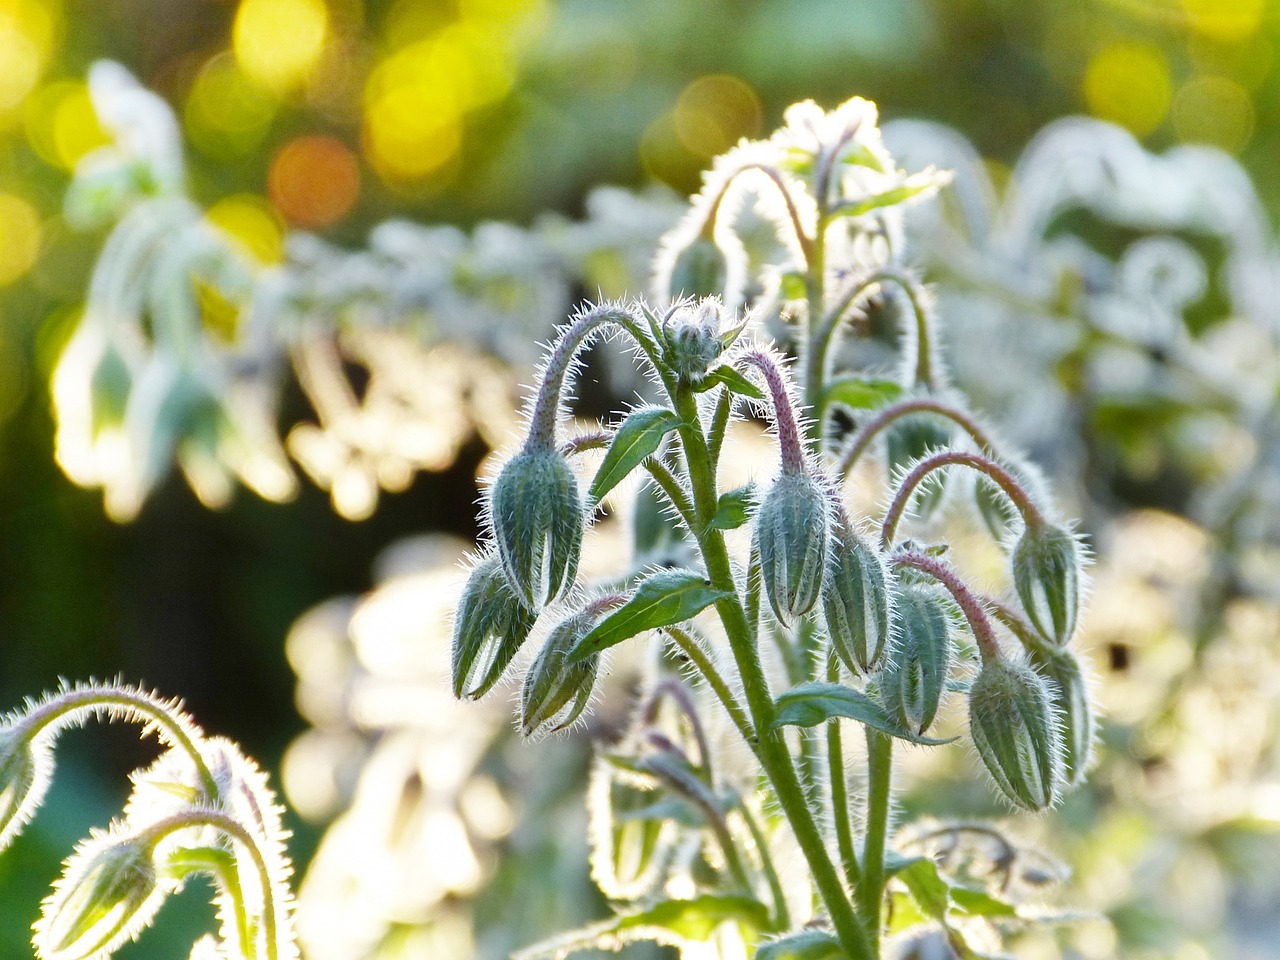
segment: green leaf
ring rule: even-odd
[[[626,603],[606,617],[571,650],[566,662],[570,664],[587,658],[647,630],[673,625],[685,621],[718,600],[730,596],[730,592],[714,589],[701,574],[679,569],[659,571],[645,579]]]
[[[894,206],[921,196],[927,195],[949,182],[951,176],[934,170],[926,170],[908,177],[899,185],[856,201],[852,200],[843,202],[832,209],[830,214],[831,220],[840,217],[856,217],[880,208]]]
[[[932,919],[945,923],[950,900],[951,887],[939,873],[935,862],[929,858],[922,857],[914,859],[896,871],[896,876],[906,887],[912,898],[924,914]]]
[[[666,900],[640,911],[620,915],[606,921],[553,937],[541,943],[512,954],[512,960],[559,960],[577,952],[593,949],[616,950],[626,943],[647,940],[670,946],[681,947],[691,942],[707,942],[718,927],[727,922],[736,922],[743,931],[743,938],[749,942],[767,927],[769,914],[765,905],[752,898],[737,896],[720,896],[708,894],[689,900]]]
[[[951,890],[951,898],[955,907],[963,913],[974,916],[1005,918],[1013,918],[1019,916],[1014,906],[985,891],[954,885]]]
[[[835,380],[828,385],[824,393],[823,402],[824,406],[839,404],[852,409],[873,409],[894,401],[901,397],[904,392],[903,387],[893,380],[847,376]]]
[[[596,503],[600,500],[648,457],[657,451],[667,433],[679,425],[680,417],[669,409],[658,407],[642,407],[631,412],[618,427],[588,492],[588,497]]]
[[[764,400],[764,392],[748,379],[744,374],[727,364],[722,364],[712,370],[700,381],[694,386],[695,392],[706,392],[718,385],[722,385],[734,393],[757,400]]]
[[[841,948],[835,936],[822,930],[802,930],[761,945],[755,955],[755,960],[848,960],[847,955]]]
[[[916,735],[904,729],[893,719],[889,717],[878,703],[861,691],[835,683],[809,682],[795,687],[781,694],[775,702],[777,712],[772,726],[794,725],[808,727],[836,718],[853,719],[897,738],[921,745],[940,745],[955,741],[955,737],[943,739]]]
[[[754,485],[749,484],[722,494],[718,500],[716,512],[710,523],[710,529],[731,530],[740,527],[748,521],[756,505]]]

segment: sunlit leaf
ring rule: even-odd
[[[748,521],[756,505],[754,486],[749,484],[724,493],[719,498],[716,512],[710,523],[711,529],[732,530],[742,526]]]
[[[687,620],[716,601],[730,595],[727,591],[714,589],[703,575],[687,570],[665,570],[653,574],[643,581],[629,600],[621,607],[606,617],[577,644],[567,658],[569,663],[582,660],[648,630],[673,625]]]
[[[789,725],[810,727],[832,719],[841,718],[853,719],[894,737],[923,745],[939,745],[951,742],[957,738],[935,738],[916,735],[904,729],[885,713],[880,705],[861,691],[835,683],[809,682],[783,692],[776,700],[777,712],[773,723],[774,727]]]
[[[673,411],[659,407],[643,407],[631,412],[617,428],[615,435],[588,491],[589,498],[596,503],[600,500],[648,457],[657,451],[667,433],[679,425],[680,419]]]

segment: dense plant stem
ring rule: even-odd
[[[850,807],[844,765],[842,734],[839,720],[832,720],[827,725],[827,741],[831,804],[838,849],[847,884],[851,890],[856,890],[861,880],[861,873],[853,838]],[[834,683],[839,682],[839,662],[835,654],[829,651],[827,659],[827,681]]]
[[[861,879],[856,888],[855,897],[858,913],[867,926],[873,957],[879,957],[880,927],[880,911],[885,883],[885,855],[891,799],[893,742],[890,736],[867,726],[866,731],[868,774],[868,788]]]
[[[677,410],[683,422],[679,430],[692,485],[697,526],[696,534],[709,580],[713,586],[730,594],[715,603],[741,677],[757,741],[757,756],[809,866],[816,888],[831,918],[836,935],[851,960],[871,960],[873,955],[864,929],[849,901],[820,831],[809,808],[782,732],[773,728],[774,705],[750,624],[742,607],[722,532],[709,527],[718,502],[713,466],[708,458],[706,443],[698,420],[695,397],[686,387],[677,392]]]

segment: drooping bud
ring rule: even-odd
[[[762,501],[756,516],[755,536],[760,558],[763,585],[772,610],[780,622],[786,627],[813,608],[820,595],[827,563],[830,521],[828,502],[821,488],[807,472],[784,471],[774,482]]]
[[[535,608],[558,597],[572,584],[579,560],[583,530],[583,510],[577,481],[565,458],[551,446],[527,445],[524,449],[504,465],[491,491],[490,516],[503,567],[512,586],[526,604]]]
[[[452,653],[452,686],[454,697],[476,699],[486,694],[499,679],[529,635],[536,619],[536,613],[524,604],[511,587],[497,554],[489,553],[475,565],[462,592],[455,617]]]
[[[1062,744],[1053,709],[1049,687],[1044,678],[1026,663],[1001,658],[988,661],[973,682],[969,694],[969,718],[971,735],[979,754],[1001,793],[1014,805],[1033,811],[1045,810],[1056,801],[1063,781]]]
[[[909,416],[899,419],[887,428],[885,439],[889,475],[895,477],[928,454],[947,448],[952,444],[952,433],[934,418],[925,416]],[[945,489],[942,475],[935,472],[916,494],[916,509],[921,517],[928,517],[941,503]]]
[[[822,594],[823,611],[832,648],[853,673],[865,673],[875,668],[881,659],[890,631],[891,602],[886,569],[878,553],[865,541],[843,523],[838,523],[832,542],[832,561],[823,583]]]
[[[32,744],[15,729],[0,729],[0,851],[5,848],[31,818],[39,804],[47,787],[48,777]]]
[[[676,253],[671,264],[666,293],[670,300],[675,301],[685,297],[700,297],[724,296],[729,271],[728,262],[724,252],[710,236],[700,235]]]
[[[1082,781],[1091,759],[1094,735],[1094,722],[1087,681],[1077,658],[1070,650],[1045,644],[1031,643],[1025,645],[1029,661],[1036,671],[1047,680],[1051,703],[1058,721],[1061,736],[1065,786],[1072,786]]]
[[[552,628],[543,647],[526,676],[520,698],[521,732],[526,738],[551,733],[568,727],[583,713],[590,699],[599,666],[599,655],[592,655],[573,663],[568,663],[568,655],[595,625],[598,616],[589,609],[571,614]]]
[[[662,879],[679,834],[677,822],[661,813],[657,779],[634,769],[627,769],[606,755],[598,755],[592,766],[588,793],[589,833],[591,845],[591,876],[606,895],[616,899],[636,899],[650,893]],[[630,768],[636,762],[628,757],[620,759]]]
[[[895,642],[890,650],[879,675],[878,687],[880,699],[887,710],[909,732],[920,735],[930,726],[938,710],[952,658],[952,646],[948,614],[940,595],[914,585],[905,585],[895,598],[896,620]]]
[[[723,351],[723,343],[720,338],[722,304],[717,298],[707,297],[695,306],[691,304],[679,307],[668,320],[664,328],[667,360],[682,381],[695,383],[701,380]]]
[[[135,838],[96,832],[67,860],[65,870],[54,891],[44,902],[42,915],[36,924],[33,940],[38,956],[46,960],[77,960],[108,955],[135,936],[150,923],[164,896],[148,847]]]
[[[1073,535],[1062,528],[1046,523],[1028,525],[1015,547],[1011,559],[1014,586],[1032,625],[1042,637],[1058,646],[1066,646],[1074,632],[1077,614],[1081,560],[1079,545]]]

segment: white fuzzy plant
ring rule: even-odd
[[[654,302],[626,300],[584,306],[558,333],[543,362],[523,446],[499,470],[484,500],[488,536],[461,597],[454,626],[454,694],[479,698],[520,668],[522,648],[541,646],[526,667],[518,701],[520,730],[530,738],[569,728],[584,716],[611,646],[656,637],[663,656],[627,737],[599,755],[592,783],[594,875],[617,909],[616,917],[528,949],[526,960],[646,939],[677,945],[686,956],[863,959],[911,955],[931,936],[962,957],[977,957],[1019,913],[997,887],[976,887],[910,851],[909,832],[890,844],[894,744],[939,747],[952,741],[943,701],[952,696],[967,701],[967,732],[999,795],[1014,809],[1046,811],[1086,773],[1093,734],[1088,688],[1073,646],[1086,557],[1070,522],[1059,518],[1031,468],[999,444],[944,379],[930,295],[901,264],[900,207],[932,196],[948,179],[931,169],[910,175],[898,170],[882,144],[873,104],[857,98],[828,113],[807,102],[789,109],[785,126],[766,141],[743,143],[719,159],[660,255]],[[655,567],[638,539],[634,572],[619,582],[584,584],[578,576],[584,526],[631,473],[640,473],[682,550]],[[626,342],[654,386],[653,397],[598,434],[566,437],[564,399],[582,348],[603,334]],[[985,596],[945,554],[947,544],[902,537],[906,521],[926,535],[941,502],[965,496],[982,511],[1004,556],[1009,597]],[[889,378],[841,368],[843,334],[888,304],[904,316],[899,373]],[[770,481],[723,490],[720,467],[734,454],[730,427],[748,405],[772,422],[780,468]],[[885,505],[880,515],[853,515],[843,491],[871,452],[883,448]],[[750,772],[733,776],[731,756],[707,732],[709,720],[727,720],[751,755]],[[739,223],[772,223],[775,243],[745,242]],[[843,739],[850,722],[866,737],[865,753],[848,754]],[[778,865],[778,848],[793,849],[805,867],[797,877]],[[584,491],[581,452],[605,451]],[[789,357],[764,334],[770,323],[795,350]]]

